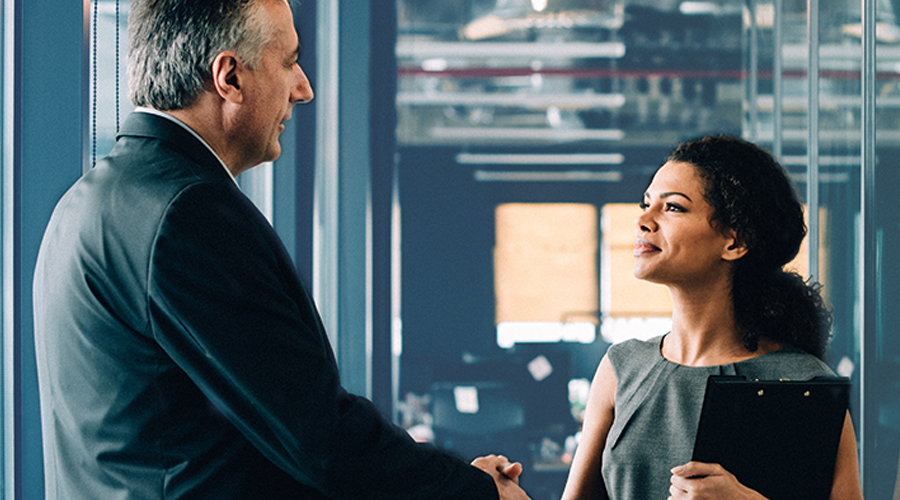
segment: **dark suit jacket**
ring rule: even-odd
[[[40,391],[47,498],[74,499],[394,499],[497,498],[496,487],[486,474],[427,445],[416,444],[402,431],[383,419],[369,402],[342,390],[333,354],[314,304],[272,227],[238,188],[211,152],[175,122],[143,112],[128,117],[114,150],[65,194],[55,209],[40,250],[34,284],[35,338]]]

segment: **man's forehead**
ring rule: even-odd
[[[270,10],[269,13],[273,16],[274,40],[286,45],[286,50],[293,51],[299,44],[299,38],[293,23],[293,17],[290,13],[290,7],[287,6],[287,0],[268,0],[280,4],[276,9],[280,10],[285,7],[288,11],[284,15],[280,12]]]

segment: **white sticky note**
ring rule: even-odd
[[[479,412],[479,404],[477,387],[472,386],[456,386],[454,389],[454,395],[456,408],[458,412],[462,413],[473,414]]]
[[[551,375],[553,371],[552,365],[544,355],[539,355],[528,363],[527,367],[533,378],[538,382],[542,381]]]

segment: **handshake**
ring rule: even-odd
[[[494,480],[498,490],[500,500],[530,500],[527,494],[518,486],[518,479],[523,469],[521,464],[517,462],[511,462],[505,457],[501,455],[486,455],[488,456],[479,457],[472,461],[471,464],[489,474]]]

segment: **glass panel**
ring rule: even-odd
[[[681,139],[708,131],[740,134],[772,150],[788,169],[807,208],[810,235],[793,267],[820,282],[835,314],[828,363],[855,382],[851,410],[861,440],[866,498],[900,498],[900,342],[884,328],[891,323],[900,269],[895,269],[896,225],[888,207],[897,179],[899,69],[896,1],[874,0],[877,46],[875,178],[862,187],[862,13],[859,2],[764,0],[701,2],[642,2],[474,0],[450,4],[431,0],[398,0],[398,166],[401,197],[403,349],[399,390],[425,403],[444,382],[472,388],[475,382],[534,388],[529,377],[516,378],[532,360],[543,358],[572,382],[540,389],[543,395],[568,392],[568,400],[548,398],[543,406],[568,405],[577,422],[585,384],[610,341],[666,331],[667,325],[653,323],[671,307],[652,291],[636,291],[621,270],[627,261],[629,210],[667,150]],[[525,203],[592,203],[600,213],[598,278],[600,334],[588,345],[570,343],[497,345],[494,341],[500,291],[491,255],[499,238],[496,211],[500,205]],[[522,459],[527,468],[523,483],[535,498],[557,498],[577,423],[546,417],[557,426],[530,425],[488,435],[468,449],[430,417],[428,404],[420,404],[418,421],[434,423],[424,435],[465,456],[497,450]],[[877,201],[867,219],[862,218],[863,195]],[[874,261],[865,297],[861,293],[869,258]],[[640,310],[629,310],[635,292],[643,298]],[[868,386],[861,388],[863,366]],[[523,395],[524,413],[532,411]]]
[[[0,416],[0,483],[0,497],[13,499],[15,492],[14,436],[16,431],[14,419],[9,417],[15,414],[15,334],[15,302],[13,298],[15,288],[14,258],[15,226],[12,209],[15,203],[14,184],[14,129],[15,117],[9,104],[15,102],[15,57],[12,41],[15,37],[15,25],[12,2],[4,1],[2,5],[3,36],[0,40],[0,60],[2,64],[2,93],[0,97],[0,130],[2,137],[0,144],[0,353]]]
[[[797,179],[810,207],[818,206],[819,214],[809,213],[811,237],[818,236],[819,252],[815,257],[810,253],[811,272],[823,286],[824,295],[834,308],[833,335],[827,361],[838,373],[853,380],[855,397],[851,398],[850,412],[857,430],[861,429],[861,410],[858,397],[861,379],[860,328],[857,294],[859,289],[859,238],[861,141],[861,107],[860,84],[862,52],[859,33],[860,19],[859,4],[817,1],[809,4],[819,9],[812,12],[811,23],[819,27],[814,43],[818,45],[818,52],[807,52],[818,57],[806,66],[813,72],[814,82],[811,86],[808,72],[802,76],[807,88],[807,121],[814,120],[812,133],[808,134],[804,149],[785,147],[785,159],[793,152],[802,156],[806,166],[798,168],[806,179]],[[817,116],[809,112],[817,109]]]
[[[112,149],[120,125],[132,108],[127,92],[127,73],[125,63],[127,51],[127,30],[128,0],[94,0],[91,4],[91,88],[90,100],[91,112],[89,119],[92,137],[86,167],[92,167],[93,159],[103,157]]]
[[[402,347],[399,374],[402,421],[418,435],[467,458],[486,453],[504,453],[526,465],[523,484],[534,500],[560,498],[580,421],[586,385],[610,343],[634,336],[654,336],[667,332],[671,303],[665,288],[648,292],[630,276],[634,212],[652,174],[675,143],[710,131],[741,135],[747,118],[744,12],[741,1],[673,2],[582,0],[468,0],[460,3],[435,0],[398,0],[397,166],[400,203],[400,297],[402,316]],[[587,208],[564,216],[555,229],[586,236],[585,252],[571,252],[581,272],[556,271],[551,278],[535,270],[563,257],[563,253],[544,253],[507,280],[508,260],[495,258],[507,245],[505,210],[509,207],[543,208],[563,205]],[[564,334],[559,321],[523,342],[527,334],[514,332],[515,344],[503,332],[510,299],[517,308],[543,309],[559,298],[577,313],[569,324],[587,324],[586,335]],[[472,408],[488,408],[498,389],[514,398],[509,421],[524,415],[521,425],[454,427],[453,415],[477,418]],[[532,308],[522,295],[537,290],[552,297]],[[530,254],[540,237],[529,234]],[[525,224],[527,232],[540,232],[539,225]],[[535,318],[518,310],[512,317]],[[579,290],[573,299],[563,295]]]
[[[865,409],[864,466],[866,498],[900,499],[900,355],[900,337],[893,328],[900,319],[900,235],[897,229],[897,217],[892,208],[900,181],[900,166],[897,159],[900,148],[900,53],[896,44],[898,29],[894,15],[899,3],[878,1],[876,12],[876,50],[874,92],[875,107],[874,114],[875,138],[874,176],[865,195],[874,199],[868,222],[872,234],[866,235],[866,258],[873,260],[874,276],[868,275],[875,282],[867,298],[873,305],[874,317],[866,318],[872,330],[866,333],[865,354],[866,384],[863,401]]]

